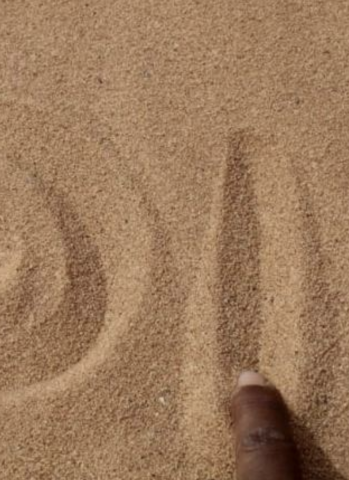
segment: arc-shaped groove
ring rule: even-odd
[[[95,341],[103,324],[107,303],[107,295],[106,280],[103,263],[98,249],[80,218],[60,192],[46,194],[47,204],[57,224],[58,230],[62,237],[66,255],[66,264],[67,276],[69,281],[61,303],[53,317],[40,326],[41,333],[49,340],[50,361],[52,372],[56,374],[65,369],[62,358],[68,358],[71,365],[77,362]],[[64,344],[57,345],[57,338],[64,338],[70,334],[70,340]]]
[[[57,191],[45,192],[42,182],[38,182],[39,194],[44,196],[46,203],[63,241],[64,254],[68,281],[63,293],[63,297],[53,315],[43,321],[33,324],[30,331],[25,337],[25,364],[18,362],[18,348],[21,348],[21,343],[9,353],[8,361],[12,356],[14,361],[9,361],[2,367],[8,376],[11,371],[30,370],[31,374],[27,382],[34,383],[46,380],[61,373],[81,359],[95,341],[103,324],[107,301],[106,280],[101,258],[98,249],[94,244],[87,230],[74,210],[64,197]],[[30,315],[38,292],[34,291],[32,285],[40,267],[32,257],[33,269],[24,269],[19,278],[18,288],[19,298],[14,312],[16,316],[15,323],[19,326],[25,323],[24,319]]]
[[[312,429],[319,435],[328,427],[329,415],[334,407],[330,404],[335,400],[337,379],[336,368],[340,366],[341,358],[339,352],[341,341],[341,322],[339,317],[338,300],[340,295],[330,286],[327,273],[329,262],[322,245],[320,228],[312,198],[307,185],[297,176],[297,184],[299,192],[303,222],[303,235],[306,278],[305,287],[306,303],[302,314],[301,331],[307,353],[301,374],[301,380],[300,384],[305,386],[302,392],[303,404],[302,420],[310,415],[312,422]],[[318,472],[318,478],[326,478],[326,472],[317,471],[322,466],[310,461],[306,468],[313,477]],[[311,446],[304,444],[304,453],[312,458]],[[301,433],[298,441],[303,444]]]
[[[321,401],[325,387],[328,394],[332,390],[331,386],[335,380],[333,369],[340,359],[336,347],[340,330],[336,328],[339,313],[338,308],[338,294],[331,288],[327,279],[326,268],[328,261],[321,242],[320,229],[308,188],[305,184],[298,180],[298,185],[302,207],[304,226],[304,247],[306,251],[306,294],[307,302],[304,309],[302,327],[304,337],[313,354],[306,355],[310,364],[303,371],[304,379],[314,386],[308,390],[313,399],[312,406],[318,412],[319,420],[327,410],[326,401]],[[316,368],[318,375],[314,375],[314,369],[309,366],[314,365],[320,360],[324,362],[322,369]]]
[[[152,235],[145,239],[145,252],[149,266],[144,277],[146,285],[140,296],[140,302],[132,311],[132,316],[125,316],[128,324],[114,345],[114,330],[119,330],[120,324],[113,320],[108,323],[112,345],[108,345],[108,355],[103,358],[103,367],[89,375],[89,370],[78,370],[78,375],[72,375],[73,381],[62,380],[63,391],[58,384],[41,398],[37,405],[49,398],[53,412],[46,427],[55,434],[51,444],[60,446],[58,457],[64,464],[71,456],[71,445],[67,440],[73,432],[77,442],[83,444],[94,438],[99,438],[102,445],[105,438],[112,437],[115,454],[126,472],[134,472],[134,454],[142,458],[144,471],[150,471],[162,478],[164,472],[173,472],[173,466],[183,448],[182,441],[178,436],[178,429],[180,406],[179,390],[180,380],[178,372],[182,349],[183,311],[186,300],[186,292],[179,275],[179,269],[173,252],[171,235],[157,208],[139,177],[133,179],[131,173],[123,178],[123,187],[131,192],[130,199],[136,198],[136,204],[143,216],[142,220],[150,228],[137,230],[137,235]],[[78,317],[87,322],[91,317],[94,327],[99,328],[106,308],[106,296],[104,272],[97,248],[74,212],[53,187],[44,189],[38,179],[38,193],[45,196],[48,207],[56,221],[57,231],[61,234],[66,251],[73,259],[67,263],[68,286],[73,292],[65,292],[63,300],[53,320],[63,319],[70,327],[77,327]],[[13,397],[20,402],[23,390],[19,389],[6,394],[5,401],[12,404]],[[66,411],[65,422],[61,421],[60,412]],[[47,333],[51,333],[50,328],[51,319],[47,319]],[[53,474],[49,464],[46,473],[49,478]],[[86,382],[79,382],[86,373]],[[90,306],[90,295],[95,303]],[[66,410],[66,404],[75,406]],[[83,331],[90,327],[83,325]]]
[[[181,371],[183,408],[181,423],[181,435],[185,443],[186,449],[184,476],[188,478],[200,478],[202,471],[213,477],[219,476],[219,467],[216,463],[216,458],[222,458],[225,447],[230,442],[225,435],[225,422],[220,408],[218,383],[219,385],[220,369],[218,359],[218,347],[216,335],[217,305],[215,297],[215,281],[217,239],[221,218],[222,200],[222,184],[224,180],[225,166],[223,165],[213,179],[212,190],[212,202],[208,222],[208,227],[204,234],[194,282],[188,301],[185,314],[186,320],[186,329],[183,350],[183,362]],[[213,432],[219,428],[223,432],[218,438]]]
[[[152,239],[149,259],[150,267],[146,290],[138,307],[137,314],[130,319],[130,323],[109,359],[91,384],[87,384],[78,392],[66,392],[71,396],[70,401],[78,405],[66,425],[74,423],[74,416],[84,419],[85,430],[92,438],[100,435],[100,424],[104,425],[103,437],[113,437],[115,452],[119,462],[126,471],[132,472],[135,466],[130,449],[142,458],[144,471],[151,471],[155,464],[160,476],[167,472],[173,471],[173,466],[183,448],[183,443],[178,434],[181,407],[179,394],[180,380],[178,373],[182,349],[184,324],[183,319],[187,293],[180,279],[178,266],[173,253],[171,235],[162,219],[161,214],[143,185],[141,175],[134,179],[131,172],[124,181],[128,188],[137,191],[147,223],[151,227]],[[90,405],[89,411],[82,410],[86,404]],[[95,401],[91,403],[91,397],[95,397]]]

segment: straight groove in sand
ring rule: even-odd
[[[219,318],[217,328],[217,336],[221,354],[220,362],[225,374],[225,379],[232,383],[236,372],[242,368],[255,368],[258,364],[258,349],[260,330],[260,261],[259,257],[260,241],[260,228],[257,213],[257,205],[251,172],[251,166],[250,143],[254,141],[252,133],[246,129],[235,132],[230,138],[228,148],[224,178],[220,232],[217,241],[217,300],[219,312]]]

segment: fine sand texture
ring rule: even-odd
[[[295,414],[294,427],[303,454],[307,479],[349,479],[349,7],[348,1],[301,0],[46,0],[1,0],[0,13],[0,480],[231,480],[235,476],[233,438],[229,404],[239,370],[256,368],[279,386]]]

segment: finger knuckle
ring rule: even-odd
[[[276,428],[268,427],[261,427],[257,428],[243,436],[241,443],[242,448],[245,450],[258,450],[264,448],[282,446],[289,445],[290,441],[287,435],[282,431]]]

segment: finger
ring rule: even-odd
[[[289,414],[285,403],[279,391],[268,383],[265,378],[254,372],[245,372],[239,377],[238,387],[234,395],[232,405],[232,412],[234,421],[236,438],[236,454],[237,480],[301,480],[301,475],[298,454],[292,435]]]

